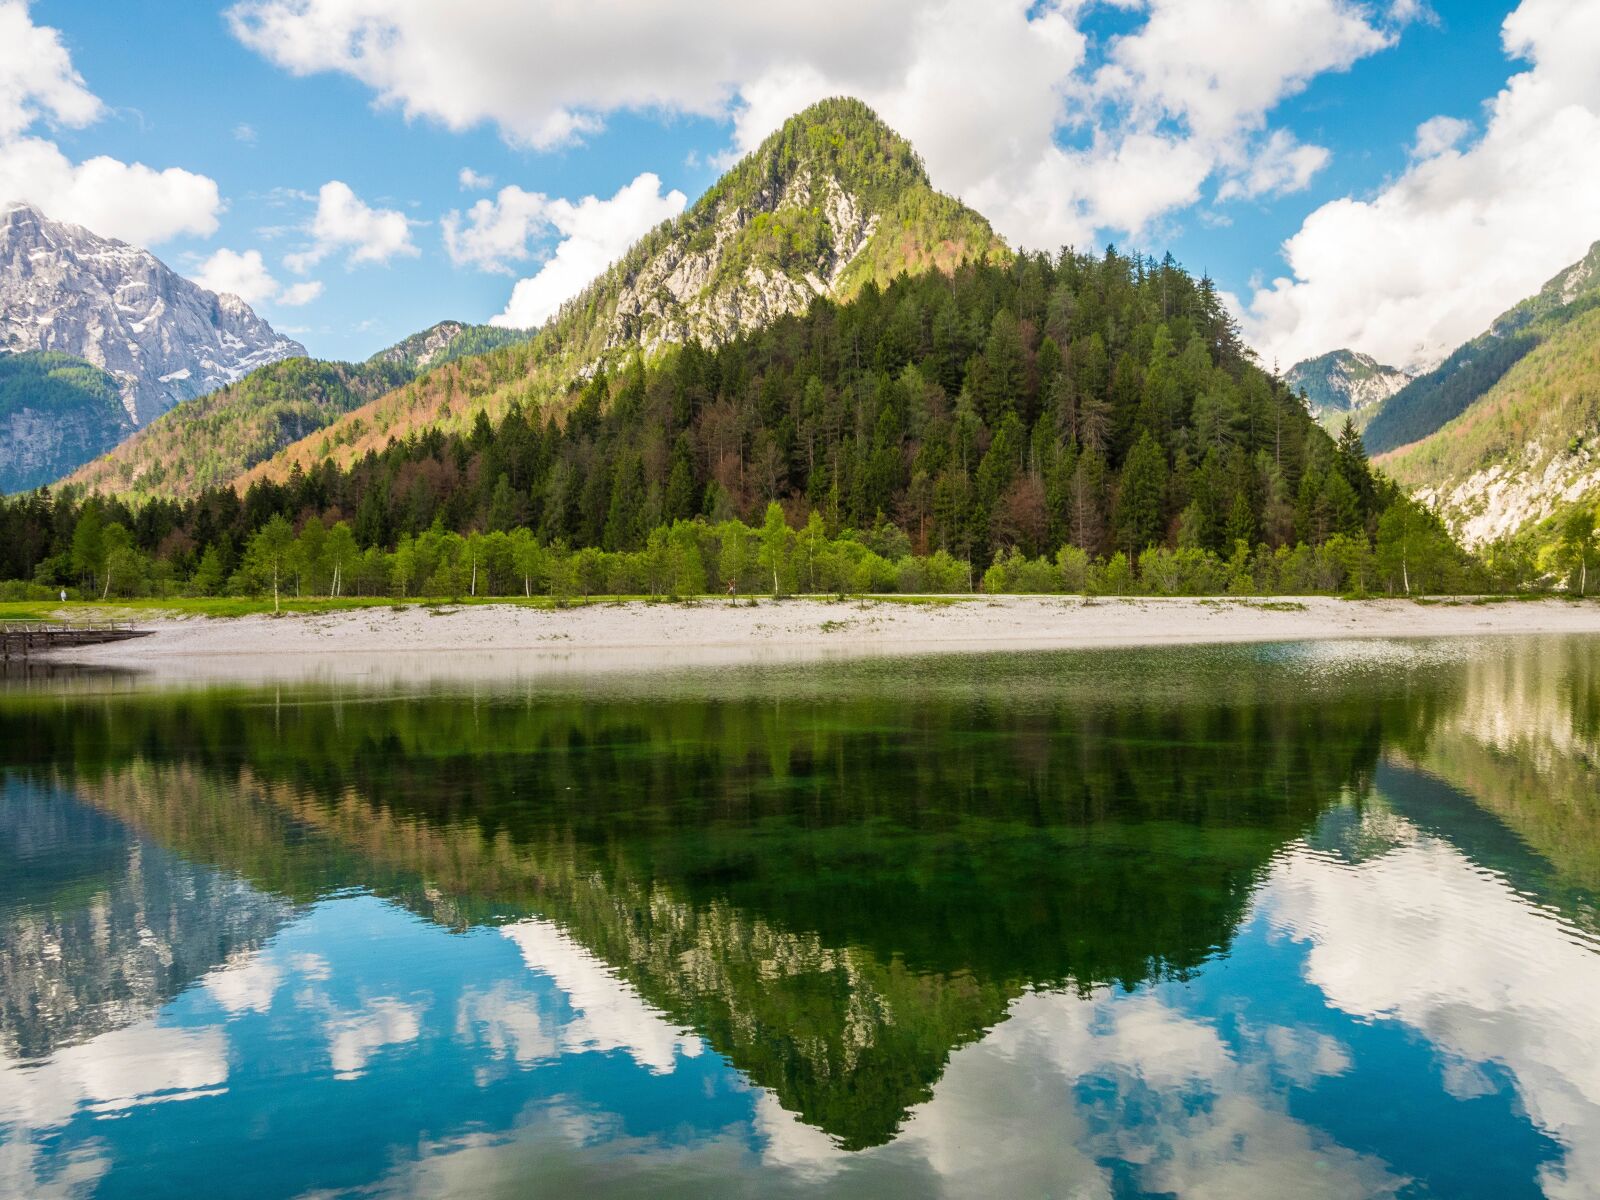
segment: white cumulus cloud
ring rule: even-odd
[[[157,170],[140,163],[128,163],[103,155],[75,164],[53,143],[40,138],[24,137],[0,143],[0,199],[31,202],[52,218],[82,225],[99,234],[147,247],[183,234],[208,236],[216,232],[222,203],[215,180],[176,167]]]
[[[0,140],[15,137],[41,118],[69,127],[83,127],[102,115],[103,103],[89,91],[55,29],[33,25],[26,0],[5,0],[0,3]]]
[[[1281,195],[1305,189],[1317,171],[1327,164],[1331,156],[1326,148],[1298,142],[1287,130],[1275,130],[1245,169],[1225,181],[1218,193],[1219,200],[1242,199]]]
[[[1456,147],[1472,130],[1471,122],[1441,114],[1428,120],[1418,126],[1411,153],[1413,158],[1420,159],[1430,158]]]
[[[217,293],[231,293],[253,305],[277,295],[279,285],[268,269],[260,252],[252,249],[242,253],[222,247],[205,260],[191,277],[200,286]]]
[[[297,74],[336,71],[364,82],[382,104],[456,130],[493,122],[511,144],[544,149],[583,138],[614,112],[681,113],[732,118],[735,151],[746,151],[798,109],[829,94],[859,95],[919,148],[936,183],[984,211],[1008,238],[1023,244],[1088,243],[1103,229],[1136,234],[1173,210],[1196,202],[1208,178],[1238,179],[1238,195],[1293,189],[1326,160],[1314,147],[1287,148],[1267,127],[1272,108],[1323,72],[1341,69],[1394,43],[1400,24],[1421,13],[1415,5],[1379,10],[1356,0],[1153,0],[1140,6],[1144,21],[1094,56],[1079,23],[1079,0],[816,0],[800,22],[784,6],[701,0],[669,5],[637,0],[510,6],[491,0],[461,0],[445,7],[424,0],[243,0],[228,11],[234,34],[271,61]],[[1062,136],[1093,133],[1064,146]]]
[[[465,191],[483,191],[492,188],[494,181],[494,176],[480,173],[469,167],[464,167],[459,171],[458,180],[460,188]]]
[[[304,273],[332,254],[344,253],[348,265],[385,263],[397,256],[416,256],[419,252],[411,238],[409,220],[398,210],[372,208],[360,199],[346,183],[335,180],[324,184],[319,191],[317,210],[309,226],[312,242],[307,248],[286,257],[285,261],[295,273]]]
[[[677,189],[663,194],[660,177],[644,172],[607,200],[591,195],[576,201],[549,198],[513,187],[503,189],[496,201],[480,200],[464,218],[452,212],[443,223],[447,250],[454,261],[500,270],[509,262],[531,257],[530,241],[539,235],[552,233],[561,239],[537,273],[516,283],[506,308],[492,323],[513,328],[531,328],[541,325],[568,299],[617,259],[647,230],[683,211],[687,198]]]
[[[1096,87],[1104,93],[1118,97],[1144,117],[1181,117],[1196,137],[1223,141],[1243,127],[1258,128],[1271,108],[1324,72],[1346,69],[1361,58],[1389,47],[1397,36],[1392,28],[1375,24],[1368,6],[1331,0],[1152,0],[1146,25],[1114,43],[1108,64],[1097,73]]]
[[[531,256],[530,240],[550,228],[549,200],[544,194],[528,192],[516,186],[507,186],[493,199],[480,199],[464,215],[457,211],[450,212],[441,220],[445,249],[454,264],[472,265],[484,270],[511,273],[508,264]]]
[[[277,304],[282,307],[299,307],[310,303],[320,297],[325,289],[321,281],[304,281],[285,287],[278,295],[276,299]]]
[[[461,0],[446,6],[428,0],[242,0],[227,16],[238,38],[278,65],[299,74],[340,70],[371,87],[381,103],[459,130],[492,120],[517,144],[539,148],[556,146],[599,128],[604,115],[620,109],[661,109],[721,115],[741,80],[787,63],[827,57],[870,73],[880,61],[893,63],[901,31],[919,9],[916,0],[863,5],[855,0],[816,0],[802,22],[781,5],[743,4],[728,0],[692,0],[670,5],[638,0],[512,5],[493,0]]]
[[[285,287],[273,276],[259,251],[252,249],[241,252],[222,247],[203,261],[190,277],[201,286],[216,293],[232,293],[253,306],[270,301],[282,307],[300,307],[318,298],[324,292],[321,281],[305,281]]]
[[[0,202],[23,201],[36,205],[50,217],[83,225],[100,234],[147,246],[181,234],[209,235],[216,230],[222,203],[216,183],[208,177],[177,168],[158,169],[101,156],[74,164],[55,143],[30,132],[38,123],[77,128],[91,124],[105,113],[103,103],[88,89],[55,29],[33,24],[26,0],[0,0]]]
[[[1485,106],[1484,132],[1473,142],[1464,123],[1435,119],[1419,128],[1411,166],[1371,198],[1334,200],[1312,212],[1284,248],[1290,273],[1255,291],[1242,315],[1246,333],[1258,348],[1285,363],[1345,345],[1402,366],[1428,366],[1487,326],[1497,314],[1578,258],[1600,234],[1600,6],[1590,0],[1524,0],[1504,21],[1502,36],[1507,54],[1526,63]]]

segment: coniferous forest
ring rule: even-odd
[[[709,349],[693,343],[594,373],[556,401],[515,403],[497,420],[480,411],[464,434],[423,430],[342,468],[330,462],[284,479],[131,506],[115,498],[35,492],[0,504],[0,572],[17,592],[62,586],[105,595],[258,593],[430,595],[868,591],[1418,591],[1494,585],[1433,518],[1370,467],[1353,428],[1334,440],[1312,421],[1301,398],[1254,363],[1212,286],[1175,265],[1108,249],[1102,254],[1025,255],[868,286],[844,306],[819,298],[808,312]]]

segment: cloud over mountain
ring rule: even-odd
[[[160,170],[102,155],[75,163],[52,141],[33,132],[41,125],[79,129],[102,118],[106,108],[78,73],[56,29],[34,24],[26,0],[0,0],[0,202],[28,202],[59,219],[87,226],[105,235],[143,245],[157,244],[180,234],[208,235],[216,231],[222,203],[216,182],[208,177],[175,167]]]
[[[591,136],[616,112],[699,114],[733,121],[735,153],[751,150],[790,114],[827,95],[859,95],[920,147],[935,183],[986,212],[1003,234],[1030,244],[1087,243],[1105,229],[1137,234],[1168,213],[1199,200],[1209,181],[1224,189],[1224,200],[1304,187],[1328,155],[1268,121],[1273,108],[1321,73],[1340,70],[1392,44],[1412,8],[1394,5],[1385,16],[1350,0],[1156,0],[1143,7],[1143,24],[1106,42],[1093,57],[1077,0],[946,0],[936,3],[819,1],[800,22],[784,9],[711,0],[668,6],[632,0],[516,7],[474,0],[443,7],[415,0],[244,0],[228,12],[234,34],[265,57],[294,73],[340,72],[367,84],[381,103],[459,131],[490,122],[513,144],[547,150]]]
[[[1418,128],[1411,167],[1370,198],[1339,198],[1313,211],[1285,247],[1290,273],[1256,291],[1245,309],[1245,331],[1259,347],[1284,363],[1344,344],[1404,366],[1431,366],[1448,350],[1482,330],[1509,301],[1532,292],[1556,271],[1579,257],[1600,232],[1600,26],[1600,7],[1587,0],[1525,0],[1504,20],[1502,39],[1506,55],[1527,65],[1486,103],[1483,133],[1468,141],[1470,126],[1459,118],[1435,117]]]

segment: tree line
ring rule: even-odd
[[[1412,531],[1396,520],[1386,524],[1375,546],[1339,533],[1320,546],[1251,547],[1240,541],[1229,557],[1201,548],[1148,547],[1133,558],[1120,551],[1100,559],[1069,543],[1052,554],[1030,557],[1013,545],[982,570],[942,549],[917,555],[904,531],[889,523],[832,537],[815,510],[800,529],[791,528],[783,506],[773,501],[761,526],[696,518],[654,528],[638,549],[613,551],[541,541],[527,527],[457,534],[436,524],[419,535],[403,534],[394,550],[360,546],[348,522],[308,519],[297,532],[283,515],[273,515],[247,542],[235,565],[213,544],[204,549],[187,577],[140,549],[124,524],[102,520],[98,507],[86,508],[75,524],[69,549],[30,585],[0,585],[0,595],[46,597],[61,583],[85,597],[270,595],[274,598],[351,597],[435,598],[550,597],[559,602],[604,595],[691,598],[707,595],[1038,593],[1109,595],[1245,595],[1456,590],[1490,586],[1481,570],[1465,569],[1421,523]]]
[[[1211,284],[1176,266],[1108,249],[1102,254],[1027,255],[868,286],[844,306],[820,298],[809,311],[711,349],[694,343],[598,370],[553,402],[520,397],[495,421],[481,407],[465,432],[418,431],[342,469],[331,460],[246,489],[212,488],[185,502],[34,492],[0,505],[0,575],[44,587],[184,589],[204,593],[263,585],[262,547],[272,547],[281,592],[287,544],[337,544],[340,590],[413,595],[437,585],[457,594],[533,590],[533,573],[510,568],[513,544],[585,563],[604,591],[656,592],[654,569],[641,565],[661,548],[698,542],[703,583],[686,568],[671,589],[688,594],[742,587],[738,527],[759,541],[775,512],[797,540],[833,547],[833,574],[796,576],[801,591],[977,588],[992,581],[1043,579],[1015,564],[1049,562],[1070,590],[1105,572],[1126,589],[1255,590],[1438,589],[1484,585],[1483,567],[1459,551],[1439,523],[1371,468],[1353,427],[1335,441],[1310,419],[1302,397],[1255,365]]]

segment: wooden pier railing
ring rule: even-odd
[[[66,647],[100,644],[146,636],[152,631],[136,629],[131,623],[110,621],[90,622],[59,622],[24,620],[0,620],[0,658],[7,660],[30,657],[34,654]]]

